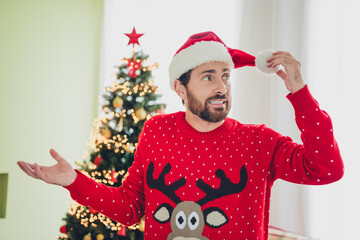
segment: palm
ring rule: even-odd
[[[58,162],[52,166],[40,166],[37,164],[32,164],[20,161],[18,163],[21,169],[30,176],[34,178],[43,180],[47,183],[59,185],[64,186],[68,186],[74,181],[76,177],[76,173],[71,165],[54,150],[52,148],[50,151],[51,156]]]
[[[73,171],[73,169],[71,165],[67,162],[65,161],[61,161],[63,162],[58,162],[58,163],[54,165],[49,167],[45,166],[40,166],[41,171],[44,173],[43,176],[42,180],[43,180],[48,183],[50,183],[62,185],[61,182],[61,180],[66,178],[69,174],[69,172]]]

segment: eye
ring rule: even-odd
[[[230,79],[230,75],[226,73],[227,74],[222,75],[222,79],[228,81]]]
[[[206,76],[205,76],[201,79],[205,81],[210,81],[211,79],[212,78],[208,75]]]
[[[199,217],[198,213],[197,213],[193,211],[189,216],[188,221],[189,228],[192,230],[194,230],[198,227],[199,223]]]
[[[175,220],[177,227],[182,230],[186,225],[186,217],[184,212],[183,211],[179,211],[176,215]]]

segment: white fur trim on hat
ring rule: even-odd
[[[174,84],[175,80],[179,78],[183,74],[190,70],[195,68],[205,63],[217,61],[224,62],[228,64],[230,69],[234,69],[234,64],[232,58],[227,49],[222,43],[213,41],[200,41],[182,50],[174,56],[170,64],[169,69],[170,82],[170,86],[174,91]]]

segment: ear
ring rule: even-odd
[[[186,96],[185,86],[181,84],[181,83],[177,78],[174,83],[174,85],[175,91],[182,100],[185,100]]]
[[[170,221],[172,212],[174,208],[170,205],[166,203],[165,203],[161,205],[156,209],[156,210],[153,215],[154,219],[160,223],[165,223],[169,221]]]
[[[226,224],[229,220],[224,211],[216,207],[212,207],[205,209],[203,212],[204,216],[205,224],[212,228],[218,228]]]

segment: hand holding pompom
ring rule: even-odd
[[[268,64],[267,67],[276,69],[276,68],[281,65],[285,68],[282,71],[281,69],[276,72],[278,76],[282,78],[288,90],[292,93],[294,93],[303,88],[305,85],[301,72],[301,63],[294,58],[289,52],[280,51],[272,53],[272,56],[267,59]]]

